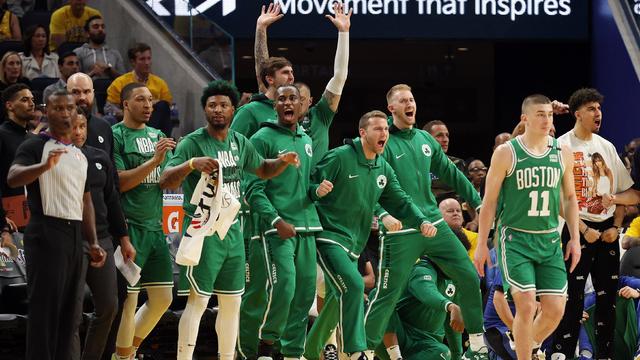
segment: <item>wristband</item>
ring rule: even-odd
[[[191,170],[195,170],[195,167],[193,166],[193,162],[195,158],[191,158],[188,163],[189,167]]]

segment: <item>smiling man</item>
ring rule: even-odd
[[[313,328],[319,328],[318,324],[330,324],[321,331],[312,330],[309,336],[320,336],[323,341],[328,338],[330,331],[338,321],[342,330],[342,351],[350,354],[352,360],[372,360],[373,356],[365,353],[367,342],[364,326],[364,313],[363,304],[364,284],[358,269],[358,258],[364,248],[369,235],[375,206],[378,202],[394,216],[398,217],[409,227],[414,228],[421,237],[434,237],[437,230],[401,187],[392,168],[381,155],[389,137],[389,128],[386,114],[380,111],[371,111],[361,117],[359,123],[360,137],[328,152],[318,164],[312,177],[315,186],[309,193],[316,202],[318,213],[323,229],[316,237],[319,263],[332,290]],[[319,189],[325,179],[333,184],[333,191],[322,198]],[[318,359],[319,354],[308,350],[305,354],[306,359]]]

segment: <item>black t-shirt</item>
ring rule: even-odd
[[[9,197],[19,195],[23,195],[24,191],[23,187],[15,188],[8,187],[6,180],[7,179],[8,171],[14,159],[16,151],[20,144],[28,137],[32,135],[27,129],[10,120],[8,120],[0,125],[0,197]],[[0,202],[0,228],[4,228],[6,225],[6,213]]]
[[[87,175],[95,213],[97,238],[102,239],[108,237],[110,232],[116,238],[128,235],[124,215],[120,203],[120,197],[115,185],[113,175],[113,165],[110,158],[105,151],[91,146],[84,146],[82,150],[88,161]]]
[[[51,138],[47,135],[43,133],[37,136],[30,137],[26,140],[18,147],[13,164],[28,166],[41,163],[45,145]],[[33,182],[26,185],[28,194],[27,198],[31,217],[31,221],[44,218],[45,217],[43,209],[39,178]],[[89,192],[89,184],[87,179],[84,184],[84,192]],[[65,176],[69,177],[80,176],[81,174],[66,173]]]
[[[113,136],[111,126],[108,122],[99,116],[91,115],[88,120],[87,129],[87,136],[86,145],[100,149],[106,152],[111,160],[113,159]]]

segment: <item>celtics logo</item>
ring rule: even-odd
[[[385,187],[387,183],[387,179],[385,175],[379,175],[377,178],[376,182],[378,187],[381,189],[382,189]]]
[[[308,156],[311,157],[313,156],[313,152],[311,144],[305,144],[305,151]]]
[[[455,294],[455,285],[453,284],[448,284],[447,289],[446,287],[445,294],[449,297],[453,297]]]
[[[423,144],[422,147],[422,151],[425,156],[430,157],[432,152],[431,153],[431,149],[428,144]]]

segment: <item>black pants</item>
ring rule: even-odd
[[[107,258],[103,267],[100,268],[88,267],[86,278],[86,282],[91,290],[95,311],[95,316],[88,329],[84,349],[82,356],[82,360],[100,360],[111,328],[111,325],[118,311],[118,293],[116,277],[116,270],[114,259],[114,250],[111,237],[99,240],[100,246],[107,252]]]
[[[123,305],[127,297],[127,288],[128,282],[120,272],[116,270],[116,289],[117,299],[118,299],[116,312],[107,335],[102,356],[102,360],[111,360],[111,355],[115,352],[116,346],[117,335],[121,319],[123,309]],[[117,242],[115,239],[113,245],[114,249],[117,248]]]
[[[513,352],[510,348],[509,341],[507,337],[496,327],[492,327],[485,330],[484,337],[485,341],[490,348],[500,359],[507,360],[515,360],[515,356],[512,356]]]
[[[567,358],[573,358],[577,344],[584,305],[584,290],[587,277],[590,273],[596,294],[595,328],[597,352],[594,359],[612,359],[614,355],[615,309],[615,303],[617,294],[619,266],[619,240],[609,243],[599,240],[590,244],[581,236],[580,240],[582,249],[581,259],[573,273],[568,274],[568,301],[566,305],[564,316],[554,334],[553,352],[563,353]],[[601,223],[585,222],[590,228],[603,232],[613,226],[613,217]],[[562,234],[562,238],[564,245],[569,239],[569,233],[566,226]],[[565,264],[568,272],[570,264],[570,260]]]
[[[76,358],[80,354],[73,354],[73,339],[77,325],[76,319],[82,308],[82,299],[84,287],[82,264],[84,254],[82,245],[83,239],[80,222],[48,217],[32,218],[25,231],[24,241],[27,270],[29,301],[26,360],[40,360],[69,359]]]

